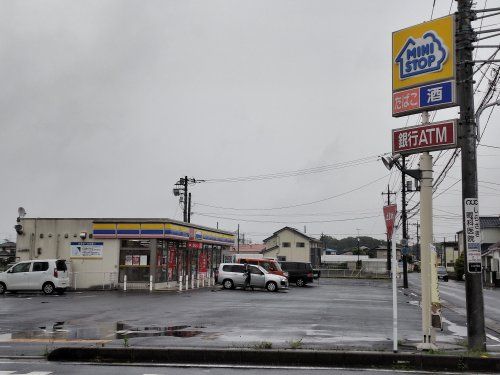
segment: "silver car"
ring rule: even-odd
[[[260,266],[256,265],[248,265],[251,275],[250,287],[255,288],[264,288],[271,292],[289,288],[288,287],[288,281],[286,277],[270,273]],[[233,289],[237,287],[244,287],[246,275],[245,272],[245,265],[236,263],[221,263],[218,268],[217,283],[221,284],[226,289]]]

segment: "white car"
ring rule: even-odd
[[[46,294],[52,294],[54,293],[63,294],[69,285],[69,280],[66,261],[59,259],[46,259],[40,260],[23,261],[16,264],[11,267],[4,272],[0,272],[0,294],[4,294],[7,291],[42,291]]]
[[[288,289],[288,280],[286,277],[270,273],[260,266],[256,265],[248,265],[251,275],[250,287],[255,288],[264,288],[272,292],[281,289]],[[243,287],[245,283],[245,265],[237,263],[221,263],[219,266],[216,278],[217,282],[222,285],[224,289],[233,289],[236,287]]]

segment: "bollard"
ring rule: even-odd
[[[127,291],[127,275],[124,275],[124,291]]]
[[[178,282],[179,286],[179,292],[182,292],[182,276],[179,276]]]
[[[187,275],[185,275],[185,290],[188,290],[189,288],[189,276]]]
[[[194,274],[192,274],[191,277],[191,289],[194,289]]]
[[[150,275],[150,279],[149,290],[151,293],[153,290],[153,277],[154,276]]]
[[[200,288],[200,282],[199,275],[196,280],[196,287],[199,288]]]

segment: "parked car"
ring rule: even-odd
[[[46,294],[52,294],[54,293],[63,294],[69,285],[69,279],[67,269],[66,261],[59,259],[45,259],[43,260],[35,260],[19,262],[9,268],[4,272],[0,272],[0,294],[10,291],[22,291],[26,290],[37,291],[39,290]]]
[[[279,263],[283,270],[288,273],[288,279],[290,283],[294,283],[300,287],[305,286],[306,284],[314,281],[313,268],[310,262],[292,262],[284,261]]]
[[[438,266],[437,268],[437,272],[438,280],[441,279],[446,282],[447,282],[449,278],[446,268],[443,266]]]
[[[288,287],[288,281],[286,277],[270,273],[260,266],[256,265],[249,265],[251,276],[251,281],[250,286],[254,288],[264,288],[271,292],[289,288]],[[233,289],[237,287],[243,287],[245,283],[245,265],[237,263],[220,263],[218,270],[218,276],[216,282],[222,285],[224,289]]]
[[[258,265],[260,266],[270,273],[276,274],[282,276],[287,276],[285,272],[282,269],[279,263],[275,259],[269,258],[239,258],[236,263]]]

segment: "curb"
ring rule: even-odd
[[[356,351],[347,352],[341,351],[289,350],[272,349],[268,350],[242,349],[157,348],[116,348],[60,347],[50,352],[47,358],[50,361],[116,363],[167,363],[235,365],[278,366],[339,367],[378,368],[409,370],[448,371],[468,372],[472,371],[489,372],[500,372],[500,358],[490,358],[448,355],[434,355],[415,353],[366,352]]]

